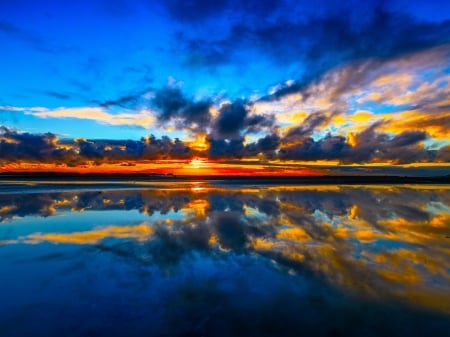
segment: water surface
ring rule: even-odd
[[[444,336],[450,331],[450,192],[449,186],[258,186],[213,182],[158,183],[135,187],[131,184],[103,186],[92,184],[68,188],[65,184],[37,185],[3,184],[0,194],[0,336],[7,336],[375,336],[379,335]]]

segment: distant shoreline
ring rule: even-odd
[[[59,183],[57,182],[73,183],[88,181],[101,183],[110,182],[179,182],[202,181],[219,181],[228,183],[247,184],[245,183],[272,184],[277,184],[281,183],[288,184],[349,184],[450,184],[450,175],[425,177],[401,176],[315,176],[214,176],[210,175],[206,176],[182,176],[151,174],[76,174],[72,173],[66,174],[47,172],[49,173],[0,173],[0,183],[13,180],[17,181],[32,182],[37,182],[42,181]]]

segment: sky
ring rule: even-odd
[[[378,174],[448,174],[450,170],[450,3],[446,1],[355,1],[318,0],[314,1],[268,0],[264,1],[206,0],[181,1],[117,0],[65,1],[0,0],[0,171],[115,171],[190,174]]]

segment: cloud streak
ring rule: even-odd
[[[61,108],[52,110],[38,111],[33,111],[26,112],[32,115],[41,118],[71,118],[76,119],[91,120],[102,123],[119,126],[123,125],[128,126],[135,126],[147,129],[151,128],[155,124],[156,120],[153,112],[147,110],[143,110],[138,112],[133,111],[126,113],[127,112],[119,113],[111,113],[102,108],[88,107],[83,107],[81,108]]]

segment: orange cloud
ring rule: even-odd
[[[134,239],[140,241],[147,240],[153,231],[148,223],[142,223],[135,226],[109,226],[91,230],[92,231],[64,233],[37,233],[31,234],[18,240],[19,242],[23,242],[31,244],[36,244],[44,242],[50,242],[56,244],[94,244],[108,237],[111,237],[121,239]]]

